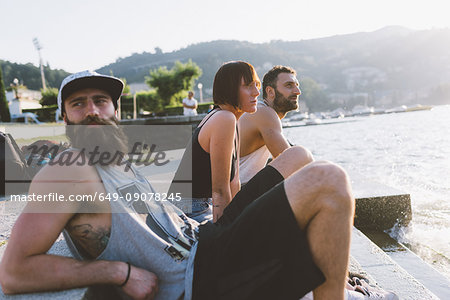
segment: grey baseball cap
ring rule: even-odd
[[[61,116],[64,111],[64,107],[63,103],[65,99],[75,92],[81,89],[90,88],[95,88],[103,90],[107,92],[111,97],[116,110],[117,108],[117,102],[121,95],[124,87],[124,83],[118,78],[112,76],[104,75],[98,73],[94,71],[85,70],[81,72],[75,73],[66,77],[62,82],[59,91],[57,101],[58,106]]]

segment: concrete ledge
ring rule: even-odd
[[[382,289],[391,290],[398,294],[401,299],[411,299],[418,300],[439,299],[436,295],[431,292],[396,263],[362,233],[358,229],[354,228],[352,235],[351,256],[349,270],[362,275],[369,279],[371,284],[378,284]],[[58,292],[26,294],[7,296],[0,292],[0,299],[21,299],[25,300],[64,299],[84,299],[88,298],[89,293],[87,288],[82,288]],[[61,236],[48,253],[58,255],[67,256],[71,256],[64,241]],[[0,246],[0,257],[1,257],[6,246]]]
[[[403,299],[440,299],[431,292],[395,262],[358,230],[354,227],[351,250],[350,270],[368,277],[372,284],[376,283],[385,289],[394,291]],[[409,195],[383,185],[366,180],[360,175],[354,175],[352,183],[356,199],[356,216],[355,224],[361,228],[384,229],[390,228],[398,222],[406,224],[411,220],[411,204]],[[84,288],[50,293],[41,293],[6,296],[0,293],[0,299],[84,299],[89,298],[89,289]],[[6,247],[12,225],[18,215],[0,214],[0,260]],[[61,236],[49,252],[56,255],[71,256]],[[0,202],[0,213],[5,204],[4,200]],[[181,155],[182,151],[173,154],[174,159]],[[439,274],[434,274],[438,276],[431,281],[439,280]],[[171,168],[167,167],[167,172],[171,173]]]
[[[389,235],[383,232],[364,232],[365,235],[379,247],[400,266],[408,272],[412,276],[419,281],[434,294],[442,299],[450,299],[450,280],[434,268],[434,267],[423,260],[405,246],[389,236]]]
[[[0,287],[0,299],[3,300],[45,300],[49,299],[56,300],[63,300],[72,299],[74,300],[83,299],[85,295],[88,290],[87,288],[74,289],[55,292],[33,293],[27,294],[9,295],[5,295]],[[61,235],[55,243],[51,248],[48,253],[61,256],[72,257],[70,252],[66,245],[66,244]],[[6,245],[0,247],[0,260],[3,255]]]
[[[362,275],[369,279],[371,284],[376,284],[384,289],[394,291],[402,299],[422,300],[435,299],[439,299],[436,295],[431,292],[402,268],[398,265],[362,233],[358,229],[354,228],[352,235],[351,256],[349,270]],[[9,296],[0,293],[0,299],[4,300],[12,299],[35,300],[53,299],[57,300],[68,299],[85,299],[88,294],[88,288],[61,291],[57,292],[25,294]],[[66,246],[64,241],[61,236],[48,253],[65,256],[71,256],[69,251]],[[4,246],[0,248],[0,256],[3,254]]]
[[[46,300],[50,299],[55,300],[65,300],[69,299],[74,300],[78,300],[85,299],[84,297],[86,289],[76,289],[74,290],[67,290],[58,292],[38,293],[27,294],[11,295],[4,295],[2,291],[0,291],[0,299],[5,300]]]
[[[354,225],[361,230],[380,231],[392,228],[395,225],[407,226],[410,222],[412,218],[411,200],[409,194],[403,192],[376,182],[365,179],[363,175],[357,174],[351,174],[353,191],[356,199],[355,218]]]
[[[191,125],[196,127],[207,114],[200,114],[195,116],[187,116],[179,115],[175,116],[155,117],[148,118],[130,119],[131,120],[124,119],[120,121],[120,125]]]
[[[436,299],[440,299],[425,287],[418,281],[396,263],[377,246],[372,242],[362,233],[358,229],[354,228],[352,235],[351,254],[357,261],[360,264],[361,268],[371,275],[381,288],[395,292],[401,299],[421,300]]]

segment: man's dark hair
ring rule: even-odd
[[[287,73],[292,74],[296,77],[296,71],[290,67],[278,65],[276,66],[275,66],[264,75],[263,80],[262,86],[263,94],[263,99],[266,99],[267,96],[266,89],[267,86],[274,87],[272,88],[276,89],[277,78],[280,73]]]
[[[259,82],[259,79],[253,66],[247,62],[239,61],[233,61],[224,64],[220,67],[215,76],[213,86],[213,100],[215,105],[224,104],[229,104],[236,108],[239,107],[239,89],[241,85],[241,79],[244,78],[244,83],[248,85],[254,81]]]

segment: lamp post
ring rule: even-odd
[[[34,38],[33,41],[35,47],[38,52],[39,56],[40,64],[40,71],[41,75],[42,85],[44,92],[46,89],[46,85],[44,72],[42,56],[41,55],[41,51],[42,47],[39,42],[37,38]]]
[[[203,87],[202,83],[198,83],[197,88],[198,86],[199,92],[199,98],[200,96],[199,102],[201,103],[203,102],[202,87]]]
[[[133,96],[133,119],[137,119],[137,107],[136,103],[137,93],[135,92]]]

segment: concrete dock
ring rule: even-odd
[[[365,236],[362,232],[354,227],[352,235],[350,271],[356,273],[361,274],[368,278],[371,284],[375,284],[384,289],[393,291],[402,299],[418,300],[439,299],[449,299],[446,296],[450,295],[450,287],[446,281],[441,277],[436,279],[441,287],[438,291],[441,295],[439,297],[402,267]],[[58,292],[26,294],[21,295],[7,296],[0,292],[0,299],[40,300],[53,299],[91,299],[86,296],[89,289],[83,288]],[[48,253],[71,257],[69,252],[61,235]],[[421,260],[415,263],[417,269],[424,269],[431,268]],[[6,245],[0,246],[0,259],[3,254]]]
[[[351,249],[351,256],[350,270],[367,276],[374,283],[385,289],[394,291],[403,299],[450,299],[450,281],[445,277],[408,250],[404,249],[388,254],[368,238],[364,233],[368,233],[372,240],[382,239],[384,241],[389,239],[385,236],[380,237],[383,231],[396,225],[407,226],[411,219],[411,200],[409,194],[365,179],[362,174],[350,174],[356,200],[356,214]],[[141,171],[153,185],[157,192],[166,192],[183,153],[183,149],[166,151],[168,163],[162,167],[142,166]],[[89,299],[88,289],[79,289],[50,293],[39,293],[23,295],[7,296],[0,292],[0,299]],[[5,199],[0,199],[0,260],[4,253],[13,224],[19,213],[5,208],[9,202]],[[49,252],[56,255],[71,256],[61,235]],[[175,140],[177,146],[186,142],[183,138],[184,134],[180,131],[180,138]],[[189,117],[188,124],[201,120],[200,116],[195,117]],[[148,120],[142,120],[142,124],[137,124],[135,119],[132,125],[141,125],[148,124]],[[174,145],[163,145],[167,149],[173,149]],[[185,121],[184,120],[171,120],[177,122]],[[160,120],[166,120],[170,119],[166,117]],[[190,132],[187,130],[188,137]]]
[[[397,293],[401,299],[413,299],[417,300],[434,299],[445,299],[450,298],[450,281],[416,256],[397,255],[399,262],[395,261],[395,256],[389,256],[358,229],[370,232],[380,232],[397,224],[407,225],[411,219],[411,204],[409,194],[369,181],[359,174],[350,174],[356,200],[356,210],[355,227],[352,234],[351,257],[350,270],[365,275],[374,283],[387,290],[391,290]],[[167,190],[184,150],[179,149],[166,152],[169,163],[157,169],[153,167],[141,167],[141,171],[153,184],[156,191],[163,192]],[[88,288],[57,292],[7,296],[0,293],[0,299],[84,299],[89,298]],[[17,213],[12,213],[4,207],[9,201],[0,201],[0,259],[6,247],[12,225],[17,217]],[[56,255],[71,256],[61,235],[49,252]]]

